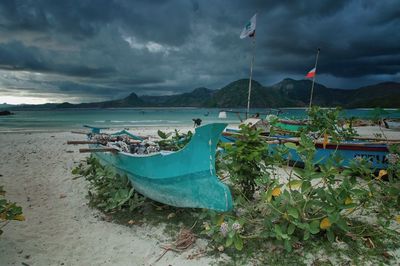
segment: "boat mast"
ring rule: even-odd
[[[313,96],[314,83],[315,83],[316,72],[315,73],[313,77],[311,91],[309,106],[309,109],[311,109]],[[315,72],[317,68],[318,59],[320,51],[320,47],[319,49],[318,47],[317,52],[315,64],[315,68]]]
[[[250,68],[250,75],[248,91],[248,97],[247,106],[246,119],[248,118],[250,107],[251,92],[252,80],[253,67],[255,58],[255,39],[256,41],[255,31],[253,37],[252,35],[253,40],[252,55],[251,63]]]

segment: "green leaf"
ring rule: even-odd
[[[329,220],[331,223],[331,224],[335,223],[339,220],[340,216],[340,215],[337,211],[336,213],[332,213],[329,215],[328,216]]]
[[[342,230],[347,232],[348,230],[349,232],[349,229],[347,224],[345,220],[344,219],[340,217],[336,223],[341,230],[342,228]]]
[[[230,247],[233,243],[233,238],[232,237],[228,237],[226,240],[225,246],[228,247]]]
[[[310,232],[308,231],[303,231],[304,233],[303,239],[306,241],[307,240],[310,238]]]
[[[328,239],[331,243],[334,242],[335,236],[332,230],[328,229],[327,232],[327,237]]]
[[[280,225],[276,224],[275,223],[274,230],[276,235],[279,240],[282,236],[282,231]]]
[[[294,233],[296,226],[293,224],[289,224],[287,231],[288,235],[292,235]]]
[[[160,130],[157,131],[158,136],[162,139],[167,139],[168,137],[166,133]]]
[[[239,235],[236,235],[234,241],[235,248],[240,251],[243,249],[243,241]]]
[[[287,239],[285,239],[284,242],[284,246],[286,251],[288,252],[292,251],[292,247],[291,242]]]
[[[300,180],[293,180],[289,182],[288,183],[288,184],[290,188],[290,189],[295,190],[300,189],[302,185],[302,181]]]
[[[297,145],[294,143],[290,142],[286,142],[285,144],[284,142],[284,146],[290,149],[297,150]]]
[[[311,182],[307,181],[303,181],[305,182],[302,182],[301,190],[303,194],[304,193],[308,192],[308,190],[309,190],[311,186]]]
[[[312,234],[316,234],[319,233],[320,229],[320,222],[317,220],[315,220],[313,221],[309,224],[310,233]]]
[[[287,210],[289,215],[296,219],[300,217],[299,216],[297,209],[291,206],[290,207],[289,205]]]
[[[272,193],[273,189],[271,186],[266,193],[266,200],[267,202],[271,202],[272,197]]]

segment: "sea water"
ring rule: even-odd
[[[193,119],[199,118],[202,120],[202,124],[216,122],[223,122],[231,124],[238,124],[240,120],[245,118],[245,109],[228,109],[233,112],[227,112],[227,119],[222,119],[218,118],[221,109],[193,108],[124,108],[122,109],[67,109],[45,110],[23,111],[12,111],[16,114],[8,116],[0,116],[0,131],[53,130],[65,130],[78,129],[85,125],[115,128],[146,127],[169,126],[169,127],[180,126],[189,126],[194,124]],[[302,108],[285,108],[280,110],[279,117],[285,118],[296,119],[306,118],[306,109]],[[346,117],[371,118],[373,115],[373,109],[349,109],[341,112],[341,116]],[[259,113],[261,118],[265,118],[266,114],[277,114],[275,110],[257,109],[251,109],[252,114]],[[400,111],[391,109],[393,110],[386,110],[384,117],[400,118]],[[243,112],[238,114],[234,112]]]

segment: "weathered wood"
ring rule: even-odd
[[[118,150],[114,148],[105,147],[103,148],[85,148],[79,149],[79,152],[82,153],[87,153],[104,152],[108,152],[117,153],[118,151]]]

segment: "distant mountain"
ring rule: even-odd
[[[177,95],[165,96],[141,96],[142,101],[146,103],[149,106],[155,107],[156,106],[162,106],[185,107],[204,107],[208,105],[210,100],[215,92],[215,91],[205,88],[198,88],[189,93],[185,93]]]
[[[112,108],[135,107],[205,107],[228,108],[247,107],[249,79],[242,79],[233,82],[218,90],[212,90],[205,88],[198,88],[188,93],[165,96],[139,96],[133,93],[123,99],[90,103],[73,104],[69,103],[19,106],[18,109],[47,108]],[[314,87],[313,104],[326,107],[335,106],[341,106],[347,108],[374,107],[391,108],[400,108],[400,83],[392,82],[387,82],[351,90],[328,88],[316,82]],[[305,107],[309,105],[310,89],[312,84],[310,80],[295,80],[287,78],[271,86],[265,86],[252,79],[251,107],[256,108],[299,107]]]
[[[15,105],[12,105],[4,103],[5,104],[0,104],[0,110],[6,110],[4,109],[15,107]]]

